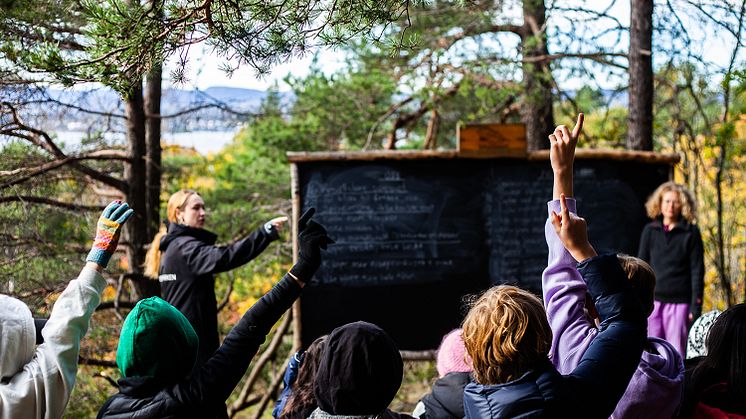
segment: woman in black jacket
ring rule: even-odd
[[[204,228],[206,214],[204,201],[194,190],[180,190],[170,197],[167,208],[168,228],[155,236],[147,255],[145,265],[145,274],[160,281],[162,298],[183,313],[192,325],[199,339],[198,361],[202,363],[209,359],[219,345],[217,321],[217,305],[214,287],[215,283],[214,274],[225,272],[245,264],[260,254],[270,243],[279,237],[278,231],[287,220],[287,217],[278,217],[268,222],[244,238],[226,246],[215,246],[217,236]]]

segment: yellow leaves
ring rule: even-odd
[[[208,190],[214,190],[216,186],[216,179],[212,177],[190,177],[188,180],[188,188],[193,189],[199,191],[203,193]]]
[[[101,300],[103,301],[108,300],[113,300],[116,295],[116,290],[111,286],[106,286],[103,291]]]
[[[45,303],[48,307],[52,306],[54,304],[61,294],[61,292],[55,292],[48,294],[44,299]]]
[[[169,157],[181,156],[194,157],[198,157],[199,153],[194,148],[188,147],[184,147],[179,145],[173,144],[162,144],[162,155],[164,158]]]
[[[746,233],[743,228],[746,223],[746,190],[743,186],[746,175],[746,157],[737,150],[743,149],[746,138],[746,119],[742,116],[726,131],[726,127],[718,125],[712,127],[713,136],[698,134],[693,138],[685,136],[676,139],[676,147],[669,146],[662,148],[663,152],[678,152],[683,158],[674,171],[674,181],[685,184],[694,193],[697,204],[697,220],[702,236],[705,252],[705,294],[704,309],[725,308],[727,304],[722,284],[719,265],[721,258],[719,224],[722,224],[722,251],[723,271],[730,282],[731,290],[737,301],[741,301],[744,294],[744,268],[746,264],[746,255],[742,249],[746,248]],[[719,166],[722,149],[718,144],[718,140],[725,141],[727,151],[725,165]],[[722,213],[718,213],[718,199],[721,199]],[[718,175],[721,180],[719,194],[717,187]],[[721,135],[720,139],[714,135]]]
[[[238,314],[240,316],[248,310],[254,304],[258,301],[258,299],[253,297],[248,297],[250,298],[245,298],[235,304],[235,310]]]

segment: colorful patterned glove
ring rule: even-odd
[[[96,235],[92,248],[87,257],[86,261],[95,263],[105,268],[115,250],[116,250],[122,226],[125,222],[132,214],[133,210],[129,208],[128,204],[118,200],[112,202],[106,207],[98,221]]]

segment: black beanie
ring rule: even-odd
[[[393,399],[401,384],[403,372],[403,362],[396,344],[382,329],[373,324],[365,322],[355,322],[334,329],[329,336],[321,358],[316,377],[315,395],[318,406],[325,412],[335,415],[370,415],[377,414],[385,410]]]

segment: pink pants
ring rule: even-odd
[[[685,303],[665,303],[655,300],[653,312],[648,318],[648,336],[657,337],[665,340],[672,344],[679,352],[685,358],[688,327],[689,304]]]

